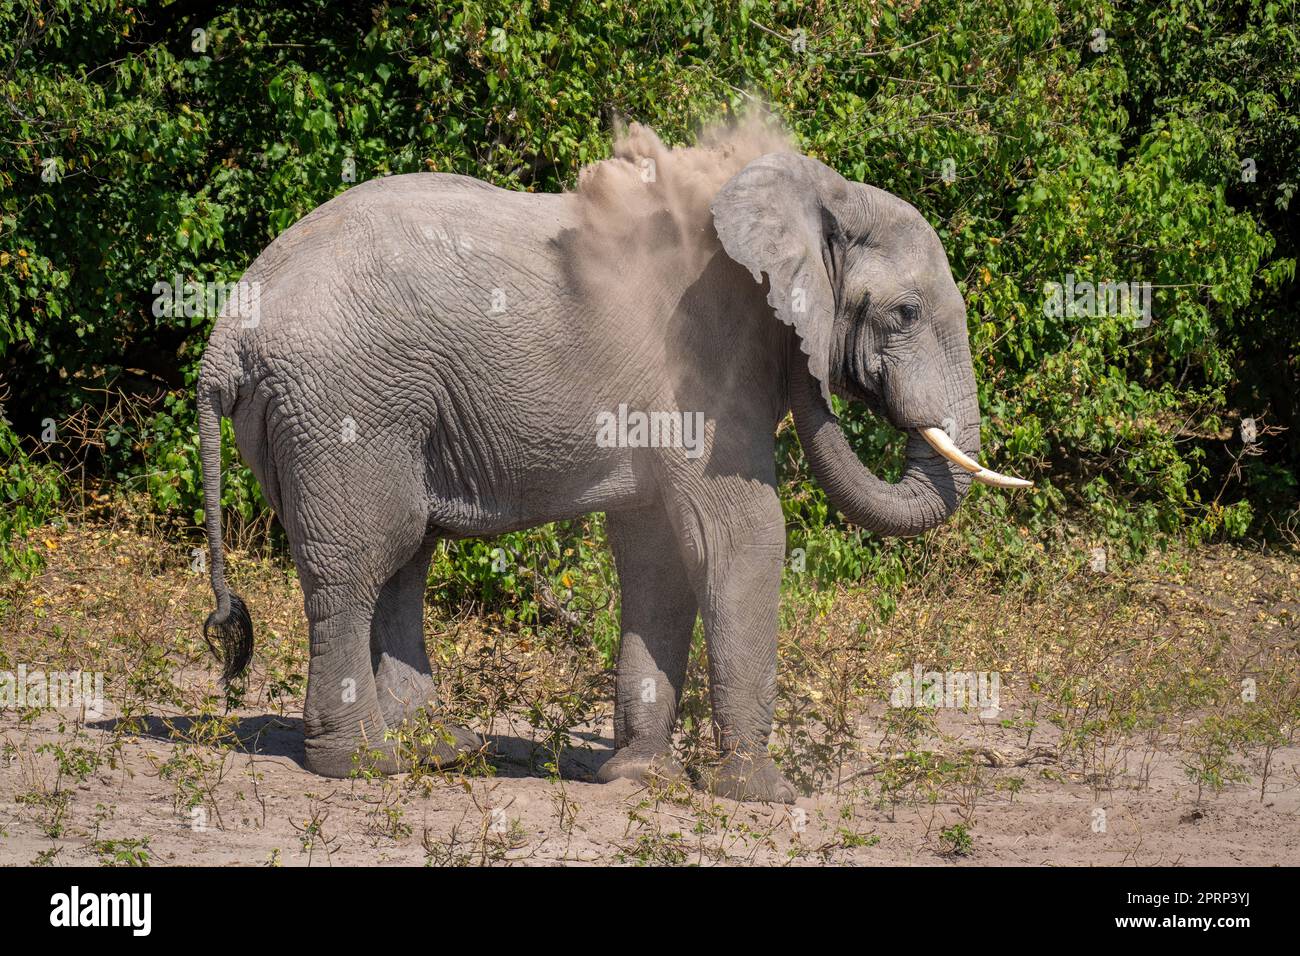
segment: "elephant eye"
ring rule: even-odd
[[[919,307],[911,303],[903,303],[898,306],[896,310],[897,316],[897,322],[900,329],[906,330],[911,328],[919,322],[920,318],[920,311]]]

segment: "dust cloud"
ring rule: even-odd
[[[582,224],[575,239],[579,247],[575,258],[582,286],[589,293],[599,290],[624,296],[637,276],[677,277],[686,281],[696,276],[719,247],[708,205],[724,184],[751,161],[767,153],[796,151],[789,132],[767,113],[756,114],[733,123],[713,125],[700,132],[693,146],[668,147],[651,128],[637,123],[615,125],[612,157],[582,168],[574,195]]]

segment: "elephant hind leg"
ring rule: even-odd
[[[327,611],[309,597],[307,604],[311,638],[311,651],[304,723],[306,734],[305,753],[307,769],[326,777],[346,777],[359,770],[388,774],[410,771],[416,764],[446,767],[483,745],[477,735],[458,727],[446,727],[443,739],[414,741],[397,739],[391,732],[433,698],[433,683],[423,646],[420,615],[415,617],[416,632],[394,626],[410,617],[409,608],[402,609],[414,588],[394,585],[395,592],[407,595],[405,601],[379,603],[386,594],[393,595],[387,582],[382,588],[356,592]],[[380,650],[376,660],[371,648],[377,634]],[[415,592],[418,603],[423,590]]]
[[[422,548],[422,527],[396,518],[397,509],[375,509],[325,533],[309,539],[294,521],[287,527],[303,586],[311,642],[307,694],[304,715],[306,767],[313,772],[327,777],[345,777],[359,770],[388,774],[411,770],[414,764],[451,765],[465,752],[479,747],[476,736],[455,729],[447,741],[396,740],[391,732],[404,717],[407,704],[416,708],[430,702],[433,686],[422,634],[422,585],[431,552]]]
[[[373,672],[368,657],[367,639],[373,611],[373,598],[364,592],[335,598],[328,607],[321,592],[317,591],[306,601],[311,643],[307,695],[304,711],[306,769],[325,777],[345,777],[361,766],[356,754],[385,749],[387,726],[377,702]],[[380,767],[381,771],[395,772],[397,760],[391,759],[392,767]]]
[[[436,691],[424,642],[423,623],[423,601],[433,546],[422,546],[415,556],[393,574],[380,590],[371,626],[370,650],[379,708],[389,726],[395,727],[413,716],[423,707],[436,707]]]
[[[393,574],[380,590],[371,624],[371,660],[379,708],[389,729],[394,730],[415,719],[424,711],[426,717],[434,718],[438,705],[437,692],[424,640],[423,613],[428,571],[434,543],[425,543],[410,560]],[[484,742],[478,735],[462,727],[435,722],[444,739],[433,745],[437,763],[450,763],[460,754],[481,750]]]

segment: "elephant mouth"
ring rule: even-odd
[[[875,414],[879,415],[883,413],[883,404],[878,396],[873,394],[862,386],[850,380],[844,380],[833,382],[830,389],[833,394],[845,401],[861,403]]]
[[[924,426],[909,430],[918,433],[936,453],[970,474],[973,481],[990,486],[1008,488],[1025,488],[1034,486],[1032,481],[1001,474],[985,467],[962,451],[942,427]],[[871,390],[858,382],[850,375],[844,374],[832,386],[831,391],[843,400],[863,403],[874,415],[886,417],[883,400]]]
[[[859,403],[866,407],[873,415],[889,420],[882,396],[877,391],[857,380],[850,369],[845,368],[830,384],[830,392],[846,402]]]

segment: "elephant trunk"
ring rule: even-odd
[[[971,475],[939,455],[915,428],[908,428],[907,463],[900,481],[891,484],[880,479],[860,462],[847,441],[838,420],[823,399],[818,381],[808,370],[807,359],[796,346],[791,349],[789,365],[790,402],[797,433],[815,477],[830,501],[849,521],[877,534],[912,537],[940,524],[954,512],[970,489]],[[932,422],[933,426],[949,425],[957,446],[973,459],[979,452],[979,418],[973,376],[968,370],[961,384],[948,383],[951,422]]]

